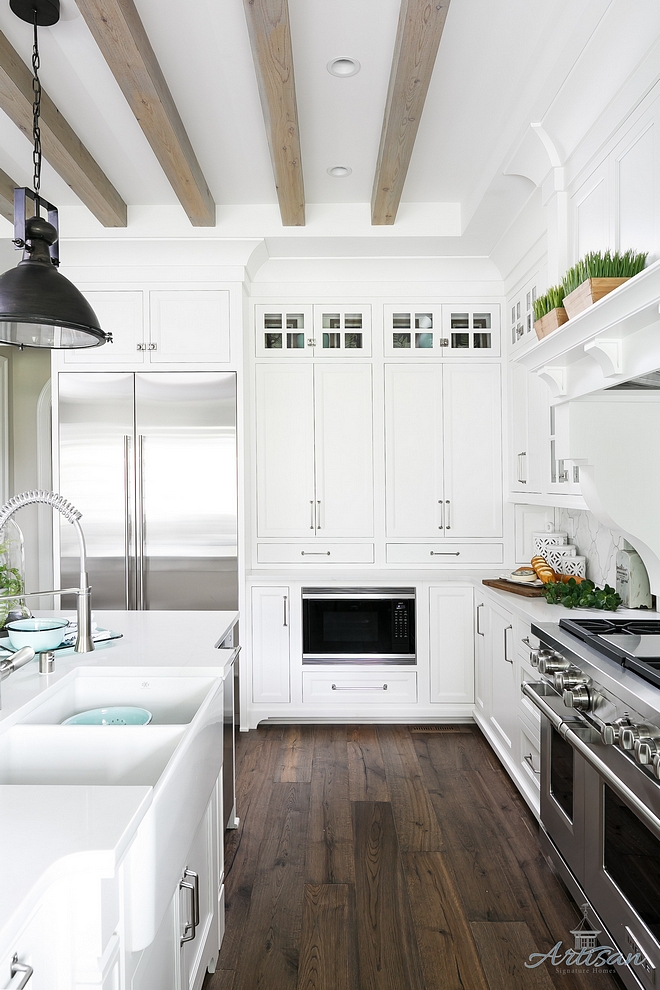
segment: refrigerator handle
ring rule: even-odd
[[[144,492],[143,477],[143,449],[144,435],[137,435],[136,479],[137,483],[136,516],[136,568],[137,590],[137,609],[145,610],[144,552],[144,515],[143,496]]]
[[[131,435],[124,435],[124,497],[125,501],[124,508],[125,515],[124,520],[125,579],[125,604],[126,610],[131,610],[131,551],[132,529],[130,489],[131,481],[130,461],[131,449]]]

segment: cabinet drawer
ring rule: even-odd
[[[523,771],[533,782],[536,787],[540,789],[540,771],[541,765],[539,743],[538,737],[525,726],[521,723],[520,734],[520,763]]]
[[[414,564],[432,566],[444,566],[448,564],[499,563],[503,562],[503,544],[483,544],[439,543],[402,544],[389,542],[386,546],[386,559],[388,563]]]
[[[335,706],[362,704],[414,704],[417,699],[417,687],[416,672],[412,671],[399,672],[375,671],[362,672],[350,671],[335,673],[324,671],[303,671],[303,702],[327,704]]]
[[[259,563],[312,563],[318,565],[329,563],[374,563],[374,544],[322,544],[310,543],[308,544],[257,544],[257,559]]]

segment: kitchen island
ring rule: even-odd
[[[98,612],[94,616],[99,627],[123,633],[120,639],[100,644],[92,654],[59,653],[53,674],[40,675],[34,660],[3,681],[0,717],[0,824],[11,839],[0,851],[0,985],[9,984],[14,960],[33,969],[33,990],[85,985],[149,987],[200,986],[207,968],[213,968],[223,931],[222,838],[223,682],[231,670],[236,651],[227,648],[238,612]],[[104,705],[80,703],[110,691],[110,704],[133,703],[141,690],[155,717],[149,726],[61,726],[60,721],[74,710]]]

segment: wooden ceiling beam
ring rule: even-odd
[[[395,221],[427,93],[449,6],[450,0],[401,0],[401,6],[372,195],[372,225],[392,225]]]
[[[121,197],[46,93],[42,92],[40,125],[43,156],[105,227],[124,227],[127,222],[127,208]],[[32,144],[32,108],[33,96],[31,71],[0,31],[0,107],[20,129]]]
[[[14,212],[14,190],[19,186],[4,170],[0,169],[0,215],[13,224]]]
[[[244,0],[248,29],[273,167],[282,222],[284,226],[305,226],[305,204],[290,28],[287,0]]]
[[[193,226],[202,227],[216,226],[215,204],[163,74],[136,8],[133,0],[77,0],[77,5],[119,85],[173,189]]]

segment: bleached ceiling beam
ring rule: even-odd
[[[286,226],[305,226],[305,205],[291,38],[287,0],[244,0],[248,29],[273,167],[282,222]]]
[[[14,210],[14,191],[18,185],[4,170],[0,169],[0,215],[13,224]]]
[[[43,156],[105,227],[124,227],[127,222],[127,208],[122,198],[46,93],[42,91],[40,128]],[[0,107],[32,142],[32,108],[33,96],[31,72],[4,35],[0,31]]]
[[[76,0],[77,5],[119,85],[173,189],[193,226],[200,227],[216,226],[215,204],[163,74],[136,8],[132,0]]]
[[[444,27],[450,0],[401,0],[400,13],[372,195],[372,225],[392,225],[395,221],[436,57]]]

